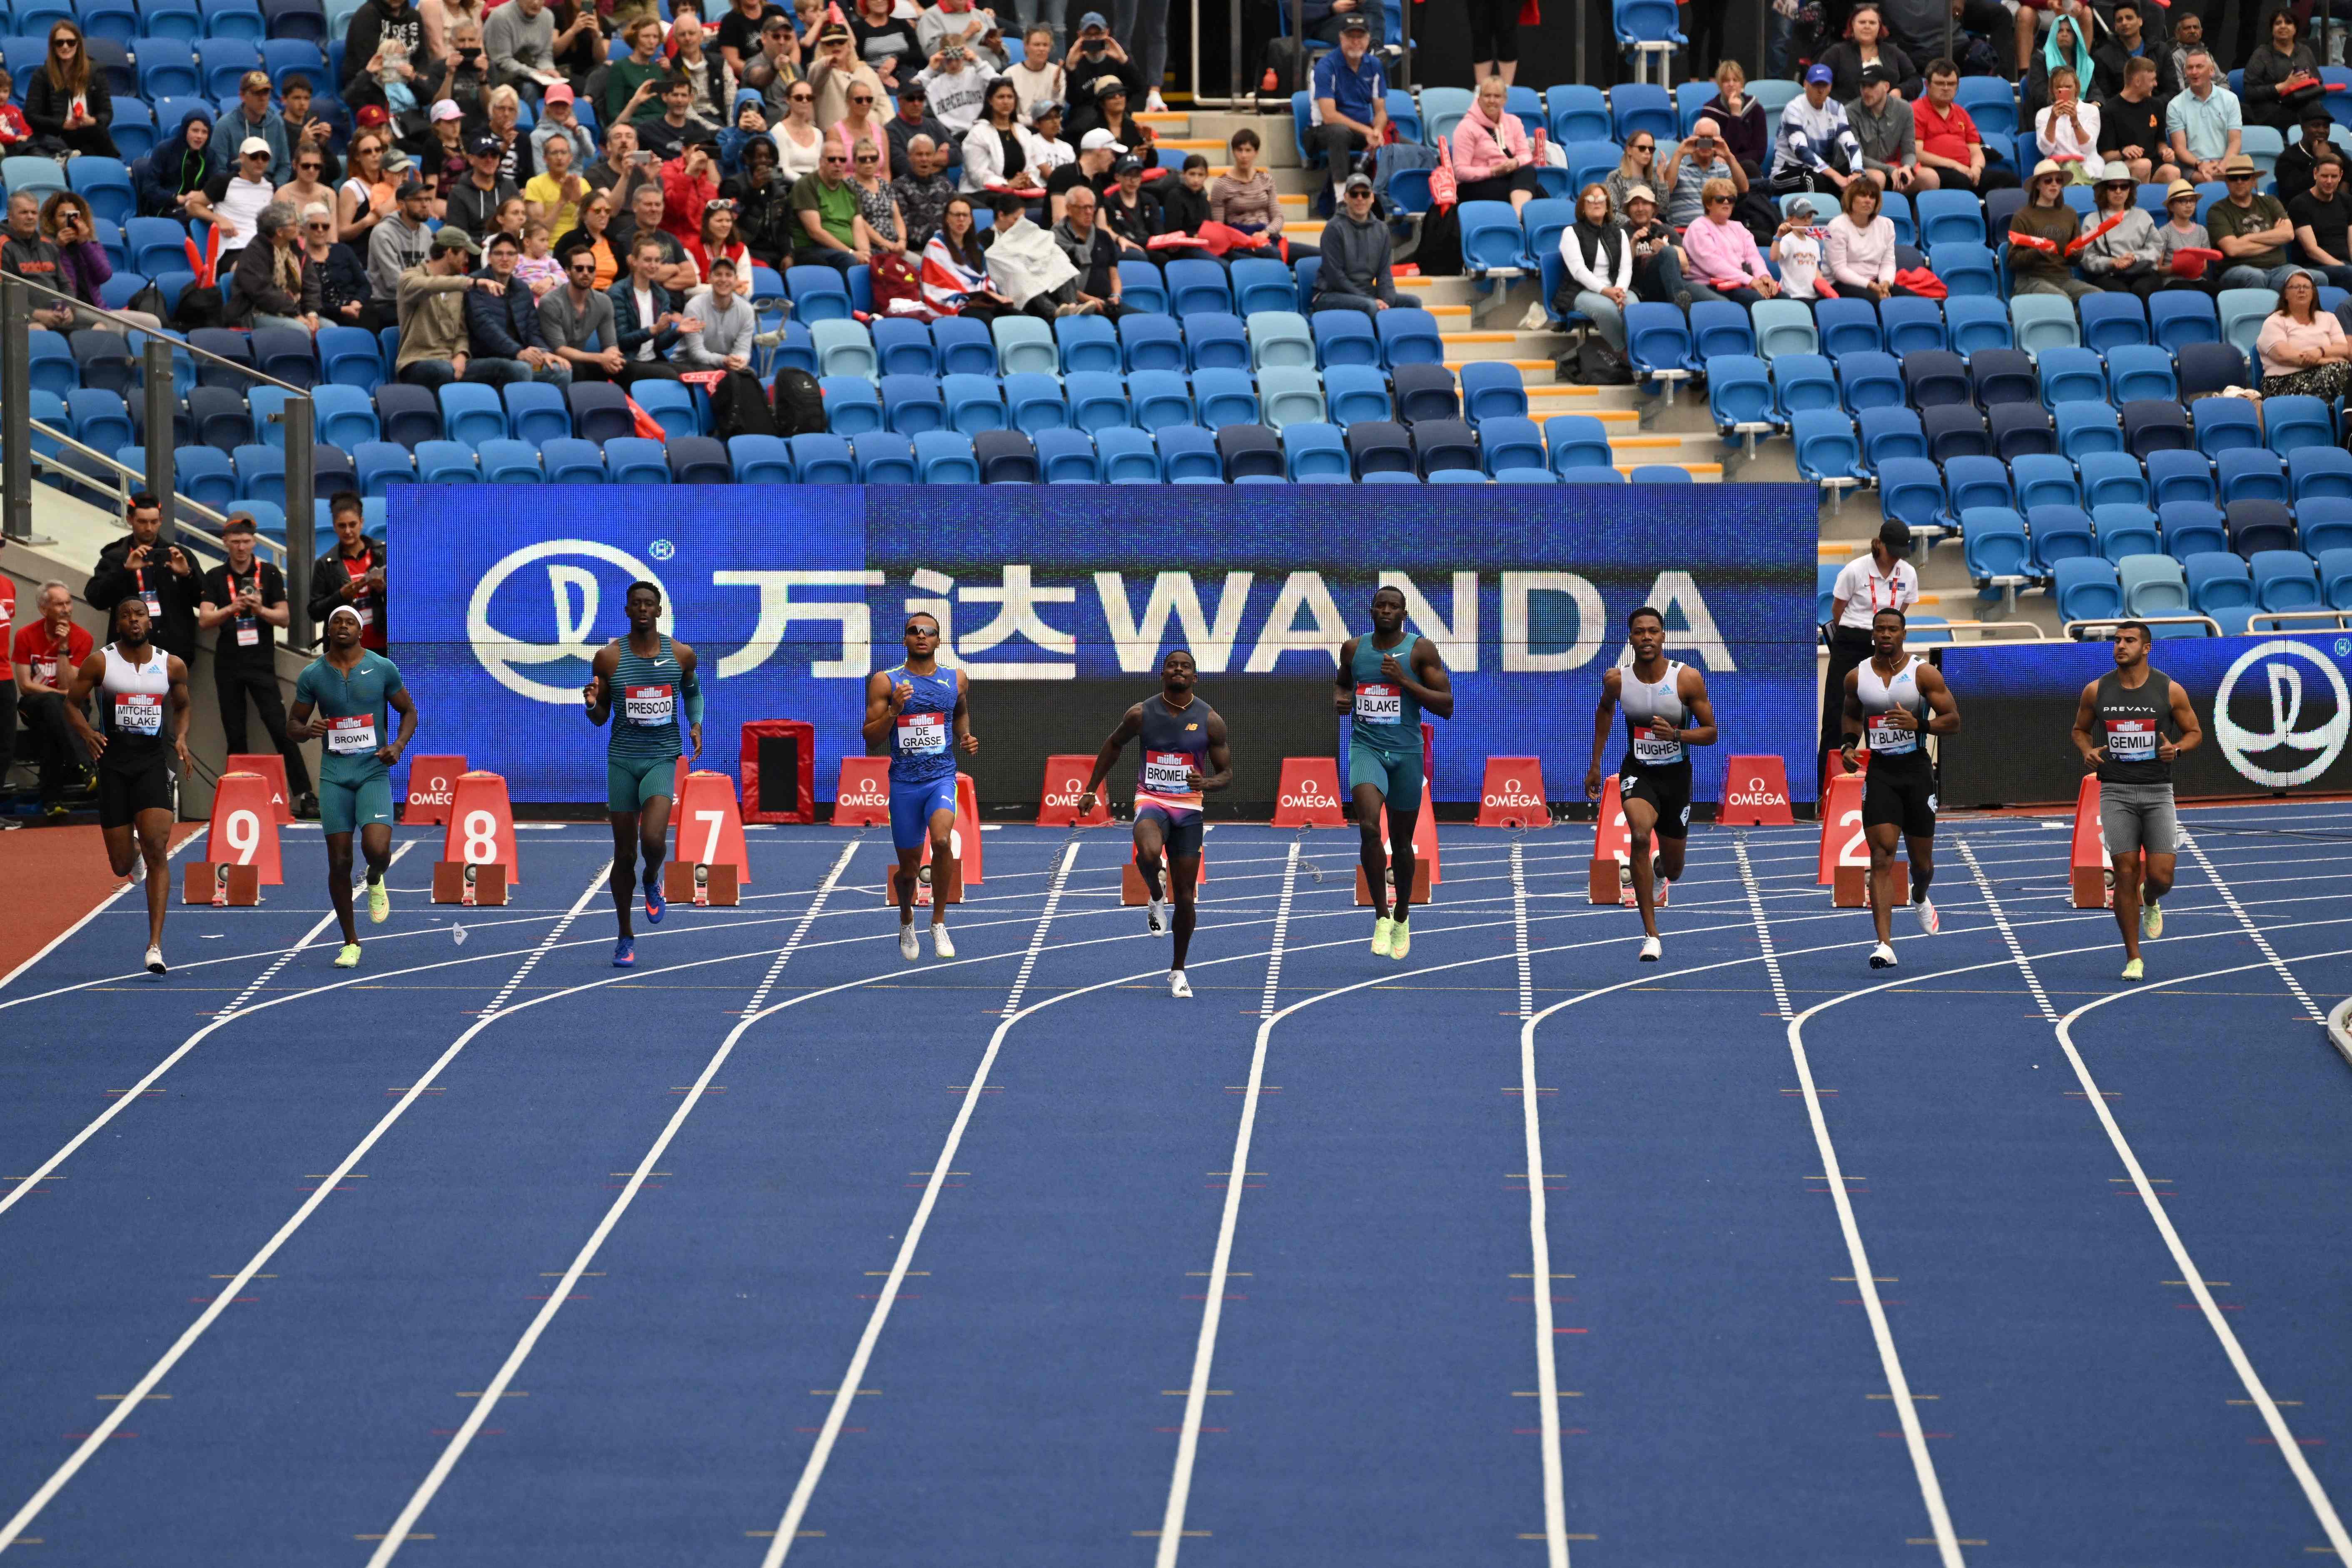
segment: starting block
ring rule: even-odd
[[[223,773],[236,772],[255,773],[265,779],[268,784],[275,811],[275,820],[280,826],[289,825],[295,820],[289,794],[287,774],[283,757],[275,752],[268,753],[233,753],[225,759]]]
[[[1415,822],[1412,841],[1415,867],[1413,884],[1409,901],[1417,908],[1432,902],[1432,888],[1443,880],[1438,841],[1434,825],[1433,796],[1426,776],[1420,811]],[[1355,871],[1356,906],[1374,907],[1360,863]],[[1394,870],[1392,862],[1388,868],[1388,880],[1391,890],[1394,886]]]
[[[833,820],[834,826],[861,827],[888,825],[888,758],[844,756],[841,761]]]
[[[449,821],[456,780],[467,771],[466,759],[460,755],[419,754],[410,759],[404,820],[412,825],[445,825]]]
[[[1734,755],[1728,758],[1717,822],[1725,826],[1790,826],[1793,821],[1784,759],[1775,754]]]
[[[1121,864],[1121,901],[1124,906],[1141,907],[1149,901],[1148,890],[1136,860],[1131,854],[1129,861]],[[1204,887],[1206,880],[1206,859],[1204,852],[1199,860],[1196,888]]]
[[[1631,870],[1631,833],[1622,805],[1620,776],[1612,773],[1606,778],[1599,805],[1594,847],[1589,867],[1589,898],[1593,905],[1617,904],[1630,909],[1638,905]],[[1658,854],[1658,843],[1654,831],[1650,837],[1650,848],[1654,858]],[[1668,894],[1659,894],[1658,908],[1667,905]]]
[[[982,882],[982,852],[977,816],[976,787],[970,774],[956,774],[956,814],[950,842],[956,864],[953,869],[935,876],[929,842],[927,836],[919,857],[914,903],[921,907],[934,902],[961,903],[964,886]],[[896,905],[898,868],[894,862],[887,872],[882,891],[885,903]],[[886,777],[886,805],[884,820],[887,822]]]
[[[1832,886],[1833,908],[1869,908],[1870,854],[1861,821],[1863,778],[1858,773],[1834,776],[1823,803],[1822,845],[1818,883]],[[1901,904],[1909,902],[1908,862],[1897,858],[1893,864],[1893,902]]]
[[[1041,803],[1036,823],[1042,826],[1103,826],[1110,822],[1107,784],[1105,791],[1098,795],[1094,811],[1081,821],[1076,810],[1096,760],[1092,755],[1057,754],[1047,757],[1041,787]]]
[[[1822,787],[1822,799],[1825,802],[1832,781],[1843,775],[1842,753],[1838,748],[1832,747],[1825,760]],[[1871,753],[1866,750],[1857,751],[1853,776],[1862,777],[1867,774]]]
[[[736,866],[727,861],[684,863],[672,859],[665,868],[665,897],[671,902],[703,907],[737,907],[740,902],[740,887]]]
[[[1332,757],[1285,757],[1282,762],[1276,810],[1273,818],[1273,826],[1294,828],[1334,828],[1345,826],[1342,797],[1337,763]]]
[[[208,860],[189,865],[184,889],[184,902],[205,904],[258,903],[258,886],[283,884],[278,818],[271,801],[271,784],[259,773],[232,771],[222,775],[215,791],[207,839]],[[249,900],[237,899],[215,868],[249,873],[257,891]]]
[[[504,905],[509,887],[520,884],[519,855],[507,784],[501,774],[486,771],[467,771],[456,779],[445,836],[443,857],[434,867],[433,902]]]
[[[1476,825],[1532,829],[1549,826],[1550,816],[1538,757],[1487,757]]]
[[[727,867],[735,886],[748,886],[751,881],[740,814],[731,778],[718,772],[694,771],[679,779],[671,820],[673,847],[666,877],[698,867]],[[689,882],[686,897],[695,891]]]
[[[194,861],[185,866],[183,904],[226,907],[253,907],[259,903],[258,879],[255,866]]]
[[[2079,909],[2113,909],[2115,898],[2115,878],[2105,850],[2101,816],[2101,784],[2095,773],[2084,776],[2080,784],[2070,850],[2070,881],[2074,906]]]

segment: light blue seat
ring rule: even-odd
[[[2236,348],[2242,353],[2252,352],[2264,320],[2278,308],[2276,292],[2267,289],[2224,289],[2216,301],[2219,315],[2220,341]]]
[[[2126,616],[2148,619],[2195,614],[2189,597],[2186,577],[2180,563],[2169,555],[2151,552],[2126,556],[2116,563]],[[2200,627],[2155,626],[2157,636],[2205,635]]]
[[[2048,349],[2080,347],[2082,342],[2080,328],[2073,301],[2063,295],[2021,294],[2013,297],[2009,304],[2016,347],[2035,354]]]
[[[995,343],[999,374],[1022,373],[1056,374],[1059,369],[1059,353],[1051,328],[1036,318],[1015,314],[999,317],[991,326]],[[805,268],[793,268],[794,275]]]
[[[879,376],[878,360],[866,325],[845,317],[815,320],[808,324],[821,377],[859,376],[872,381]],[[795,275],[803,268],[794,268]]]
[[[1820,352],[1819,338],[1812,314],[1801,301],[1776,299],[1760,300],[1750,312],[1761,357],[1769,362],[1790,353],[1813,354]]]
[[[1294,310],[1263,310],[1249,317],[1246,323],[1254,369],[1263,370],[1269,367],[1305,367],[1312,371],[1317,363],[1316,346],[1307,319]]]
[[[1089,386],[1107,380],[1114,386],[1121,386],[1116,369],[1117,356],[1114,350],[1111,372],[1082,372],[1072,374],[1069,400],[1065,401],[1065,387],[1053,377],[1032,373],[1018,373],[1002,378],[1002,391],[1013,429],[1034,436],[1045,431],[1066,428],[1072,425],[1079,376],[1087,376]],[[1118,399],[1122,418],[1114,422],[1124,422],[1125,398],[1122,385]],[[1066,322],[1082,318],[1065,318]]]
[[[2104,505],[2116,504],[2145,508],[2150,506],[2151,497],[2147,477],[2138,460],[2120,450],[2086,452],[2075,459],[2085,505],[2095,510]]]
[[[1311,364],[1301,366],[1276,366],[1261,369],[1257,377],[1265,423],[1278,432],[1296,423],[1323,424],[1327,416],[1321,382]]]

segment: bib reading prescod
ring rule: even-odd
[[[1356,722],[1390,725],[1399,725],[1402,720],[1402,691],[1401,687],[1389,683],[1362,683],[1356,686],[1353,716]]]
[[[114,729],[119,733],[158,738],[162,732],[163,701],[158,696],[146,694],[126,693],[114,696]]]
[[[675,724],[676,709],[674,690],[669,685],[627,686],[624,691],[624,717],[633,725],[656,727]]]
[[[2147,763],[2158,760],[2158,732],[2155,721],[2147,719],[2107,719],[2105,722],[2107,754],[2111,760],[2119,763]]]
[[[903,713],[897,717],[895,734],[898,755],[908,757],[924,757],[942,755],[947,752],[949,715],[941,712]]]
[[[1192,795],[1194,789],[1188,777],[1196,762],[1191,753],[1180,752],[1146,752],[1141,784],[1147,793],[1172,796]]]
[[[373,754],[379,747],[375,721],[371,714],[345,717],[330,717],[325,739],[330,754],[347,756]]]

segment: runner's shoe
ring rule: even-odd
[[[145,967],[149,973],[160,975],[167,973],[167,968],[159,944],[152,944],[145,951]]]
[[[367,887],[367,906],[369,918],[372,923],[382,924],[388,919],[390,908],[388,888],[384,882],[380,880]]]
[[[2140,929],[2143,939],[2154,939],[2161,936],[2164,925],[2163,914],[2156,900],[2150,900],[2143,902],[2140,914]]]
[[[1391,930],[1390,955],[1394,960],[1402,961],[1407,957],[1410,947],[1410,931],[1407,919],[1399,919],[1391,921]]]
[[[1639,961],[1646,963],[1657,962],[1662,957],[1662,943],[1660,938],[1654,936],[1644,937],[1639,953]]]
[[[1170,971],[1170,985],[1171,996],[1178,998],[1191,998],[1193,994],[1183,970]]]
[[[898,942],[898,946],[903,959],[910,963],[919,961],[920,956],[919,939],[913,922],[909,921],[901,923]]]
[[[2144,964],[2141,959],[2134,958],[2129,960],[2124,967],[2121,977],[2126,981],[2138,982],[2144,978]]]
[[[614,967],[635,967],[635,956],[633,938],[622,938],[617,941],[612,962]]]
[[[1391,956],[1391,952],[1396,924],[1390,917],[1381,916],[1376,919],[1370,947],[1372,953],[1377,956]]]
[[[930,928],[936,956],[944,959],[955,958],[955,949],[944,921],[932,923]]]
[[[656,924],[660,923],[667,910],[667,901],[654,879],[648,879],[644,886],[646,917],[649,923]]]
[[[1869,964],[1873,969],[1892,968],[1897,965],[1896,955],[1889,943],[1881,942],[1874,945],[1869,957]]]
[[[342,969],[353,969],[359,966],[361,956],[361,947],[357,942],[344,943],[333,963],[335,967]]]
[[[1923,931],[1927,934],[1937,934],[1940,930],[1940,917],[1930,900],[1923,896],[1911,905]]]
[[[1147,900],[1147,930],[1150,934],[1156,937],[1167,934],[1164,900],[1154,899]]]

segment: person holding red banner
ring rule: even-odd
[[[352,840],[356,831],[367,865],[369,921],[379,925],[389,918],[389,895],[383,879],[391,860],[394,812],[389,773],[412,740],[419,719],[395,663],[363,646],[364,626],[356,608],[342,604],[331,612],[324,626],[324,651],[298,677],[290,732],[300,738],[322,739],[319,814],[328,852],[330,894],[344,942],[333,965],[355,969],[362,958],[352,900]],[[398,734],[385,742],[388,710],[401,714]]]
[[[1638,955],[1641,962],[1657,962],[1663,953],[1654,909],[1666,884],[1679,878],[1684,866],[1693,784],[1689,746],[1714,744],[1717,738],[1717,724],[1703,675],[1695,667],[1664,658],[1665,629],[1661,612],[1644,605],[1626,617],[1633,662],[1606,670],[1596,714],[1593,750],[1584,786],[1589,798],[1600,800],[1603,786],[1600,763],[1616,708],[1622,702],[1629,746],[1619,766],[1621,795],[1630,841],[1630,872],[1645,935]],[[1658,840],[1654,868],[1651,847],[1653,832]]]
[[[65,700],[64,716],[88,753],[97,759],[99,820],[110,867],[117,877],[130,876],[140,860],[144,863],[149,920],[145,968],[158,976],[168,973],[161,946],[168,893],[167,860],[171,829],[176,812],[176,776],[192,770],[185,737],[190,713],[186,665],[153,642],[147,599],[133,594],[116,602],[110,616],[110,643],[82,661]],[[94,730],[84,714],[84,703],[95,689],[100,695],[100,724]]]

